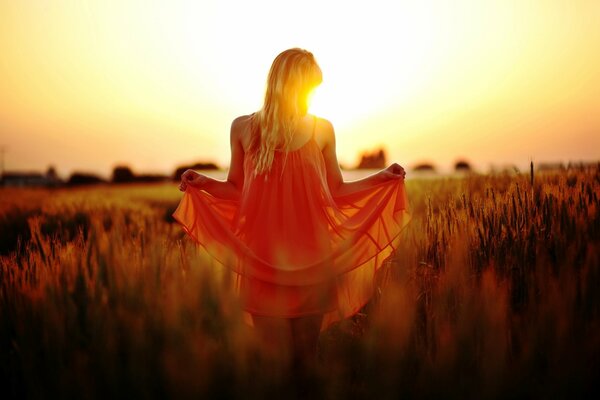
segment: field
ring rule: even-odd
[[[600,164],[535,175],[504,174],[406,181],[413,218],[403,237],[402,245],[388,263],[374,299],[361,313],[321,334],[319,345],[319,366],[309,383],[311,395],[318,398],[581,398],[600,393]],[[149,398],[180,397],[225,398],[294,398],[297,393],[295,383],[263,359],[253,330],[244,323],[239,306],[229,286],[227,273],[198,250],[170,217],[181,195],[174,184],[100,187],[65,190],[0,188],[0,398]]]

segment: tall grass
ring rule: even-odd
[[[372,302],[355,317],[332,327],[320,336],[319,365],[311,381],[312,395],[324,398],[352,397],[395,398],[399,396],[461,398],[583,397],[597,392],[600,367],[600,215],[599,204],[600,170],[597,166],[534,176],[506,175],[407,181],[413,217],[396,255],[389,260]],[[264,360],[254,331],[245,324],[227,272],[194,246],[170,218],[180,196],[175,184],[54,191],[24,189],[0,190],[0,216],[3,243],[0,252],[0,374],[2,398],[75,397],[79,398],[132,397],[297,397],[297,385],[276,366]]]

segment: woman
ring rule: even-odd
[[[185,171],[181,178],[180,190],[186,192],[173,216],[189,234],[213,256],[236,274],[239,292],[245,310],[252,315],[253,323],[272,352],[277,355],[288,350],[296,364],[304,365],[314,361],[319,333],[331,323],[356,313],[372,296],[376,271],[396,247],[400,232],[408,220],[403,168],[396,164],[361,180],[344,183],[336,156],[334,128],[330,122],[307,113],[310,94],[321,82],[321,71],[311,52],[296,48],[284,51],[276,57],[270,69],[263,107],[256,113],[236,118],[232,123],[230,135],[231,161],[227,181],[219,181],[192,170]]]

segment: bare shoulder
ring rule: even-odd
[[[315,131],[316,140],[321,144],[322,149],[326,147],[331,144],[335,143],[335,136],[333,124],[328,120],[324,118],[317,117],[317,123]]]
[[[244,115],[236,117],[232,122],[231,126],[232,132],[235,131],[245,130],[246,127],[250,124],[253,114],[248,114],[250,115]]]
[[[245,149],[249,141],[249,134],[248,134],[253,114],[248,115],[243,115],[236,118],[232,121],[231,128],[231,141],[240,141]]]

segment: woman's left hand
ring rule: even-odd
[[[185,191],[188,185],[195,187],[200,187],[204,181],[204,176],[201,174],[191,169],[187,169],[181,176],[181,183],[179,187],[179,191]]]
[[[378,175],[379,175],[380,179],[387,180],[385,181],[392,179],[404,179],[406,174],[404,168],[399,165],[400,164],[394,163],[393,163],[385,169],[380,171]]]

